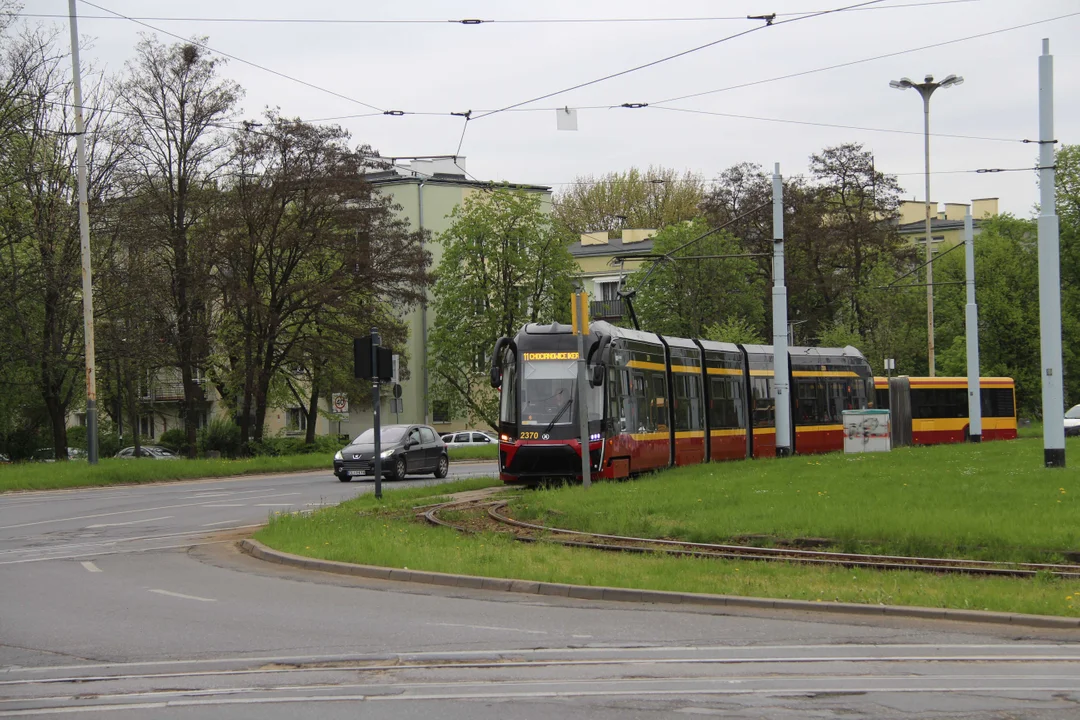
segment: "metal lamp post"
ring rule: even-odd
[[[905,77],[898,81],[890,81],[890,87],[902,90],[912,88],[917,89],[922,98],[924,110],[925,197],[926,268],[928,335],[928,354],[929,376],[935,377],[934,311],[933,306],[933,274],[932,261],[933,257],[932,242],[930,189],[929,112],[930,97],[937,88],[946,88],[963,83],[963,78],[956,75],[950,75],[940,82],[935,82],[932,75],[926,75],[923,83],[916,83]]]

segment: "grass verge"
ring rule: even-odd
[[[799,538],[832,539],[832,549],[857,552],[1035,562],[1062,562],[1066,551],[1080,551],[1080,472],[1074,469],[1045,469],[1040,441],[1017,441],[902,448],[887,454],[836,454],[687,466],[624,483],[597,483],[587,490],[578,485],[530,493],[511,506],[512,516],[559,527],[602,533],[714,543],[747,540],[766,545]],[[1080,440],[1069,439],[1067,453],[1080,453]]]
[[[453,492],[498,484],[494,479],[460,481],[439,486],[388,491],[380,504],[370,494],[303,516],[277,516],[254,536],[260,541],[282,551],[329,560],[430,571],[575,584],[807,600],[919,606],[1080,617],[1080,582],[1049,578],[1015,579],[928,575],[911,572],[857,571],[793,565],[612,554],[594,551],[518,543],[503,534],[464,536],[452,531],[415,522],[413,506],[430,504]]]
[[[328,457],[321,455],[296,455],[275,457],[260,457],[238,460],[192,460],[162,461],[143,459],[102,459],[94,467],[85,462],[33,463],[0,466],[0,492],[16,490],[37,490],[133,483],[143,483],[254,474],[322,470],[331,473],[332,462]]]
[[[449,457],[451,461],[469,460],[494,460],[498,458],[499,449],[497,444],[479,445],[476,447],[453,447],[448,449],[449,453]]]

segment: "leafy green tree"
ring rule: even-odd
[[[637,291],[633,305],[642,328],[649,331],[685,337],[705,337],[710,326],[723,323],[732,317],[739,318],[751,327],[761,327],[764,312],[760,280],[755,277],[753,260],[744,257],[712,258],[707,256],[743,254],[740,243],[726,231],[716,232],[695,242],[690,242],[710,231],[708,225],[701,219],[663,228],[654,238],[653,252],[666,254],[676,250],[672,259],[654,261],[659,265],[648,264],[631,275],[626,284]]]
[[[766,344],[766,340],[746,319],[736,316],[732,316],[719,323],[714,323],[706,328],[705,339],[720,342],[725,342],[739,344]]]
[[[551,216],[544,211],[540,194],[503,187],[471,195],[451,214],[452,224],[438,239],[445,251],[435,275],[434,300],[435,326],[430,336],[431,388],[433,398],[446,403],[453,416],[469,416],[472,420],[498,427],[498,396],[487,383],[490,356],[495,342],[501,336],[514,336],[525,322],[549,322],[567,318],[574,261],[556,230]]]
[[[645,172],[633,167],[624,172],[612,172],[598,178],[593,176],[581,176],[553,199],[554,214],[560,226],[573,235],[589,232],[609,231],[617,236],[623,228],[657,228],[692,219],[700,215],[699,206],[706,190],[702,176],[692,172],[680,173],[674,169],[661,167],[650,167]]]
[[[980,373],[985,376],[1010,376],[1016,380],[1018,409],[1022,412],[1038,414],[1041,400],[1037,230],[1035,221],[1003,215],[984,221],[975,242],[976,297],[979,307]],[[966,376],[966,351],[964,322],[965,290],[964,285],[944,285],[938,289],[935,303],[938,340],[943,348],[941,355],[941,374]],[[935,282],[964,281],[965,273],[963,250],[958,250],[935,263]]]

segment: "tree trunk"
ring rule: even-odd
[[[310,398],[307,411],[307,425],[305,439],[305,443],[311,444],[315,443],[316,426],[318,415],[318,404],[320,393],[319,385],[321,378],[317,368],[312,373],[312,378]]]
[[[140,426],[138,414],[136,391],[130,366],[128,363],[124,363],[123,369],[125,390],[128,402],[128,415],[133,439],[134,451],[134,457],[140,457],[141,444],[140,437]]]

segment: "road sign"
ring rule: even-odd
[[[395,382],[393,386],[392,393],[394,398],[400,399],[402,395],[402,389],[401,385]]]
[[[399,366],[400,355],[394,354],[392,357],[392,373],[391,378],[392,382],[396,384],[400,383]]]
[[[346,393],[332,393],[332,409],[335,414],[342,416],[341,419],[348,419],[348,397]]]
[[[404,411],[403,406],[403,399],[399,398],[391,398],[390,407],[390,412],[396,413],[400,413]]]

